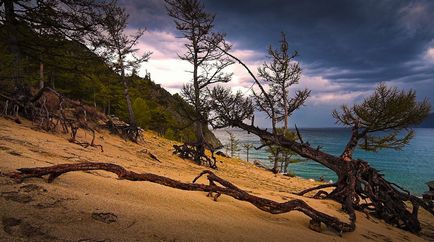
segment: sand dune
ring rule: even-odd
[[[0,216],[3,224],[0,230],[0,241],[415,241],[434,240],[434,218],[421,211],[423,230],[419,236],[400,230],[361,213],[357,214],[357,228],[355,232],[345,234],[341,237],[331,230],[324,228],[322,234],[308,229],[309,218],[298,212],[276,215],[269,214],[259,210],[253,205],[222,195],[216,203],[201,192],[191,192],[178,190],[151,183],[119,180],[112,174],[98,171],[69,173],[60,177],[50,184],[41,179],[31,179],[19,184],[4,176],[0,176]],[[171,146],[176,142],[163,139],[150,132],[145,133],[145,143],[140,145],[131,143],[110,135],[106,132],[99,133],[97,143],[104,145],[104,153],[97,148],[85,148],[67,141],[67,135],[46,133],[32,128],[30,122],[20,125],[0,118],[0,172],[5,173],[23,167],[47,166],[55,164],[87,161],[116,163],[136,172],[150,172],[186,182],[190,181],[205,168],[173,155]],[[221,161],[217,175],[256,195],[279,201],[300,197],[289,194],[317,184],[300,178],[289,178],[259,169],[244,161],[219,157]],[[339,210],[340,206],[333,201],[302,198],[311,205],[321,211],[346,220],[347,216]],[[79,130],[79,139],[91,139],[90,135]],[[161,163],[151,158],[149,152],[157,156]],[[200,182],[206,182],[203,178]]]

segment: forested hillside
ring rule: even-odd
[[[103,60],[79,43],[63,40],[51,41],[47,39],[42,39],[24,28],[20,32],[20,46],[26,47],[21,49],[24,57],[20,64],[24,67],[22,73],[24,85],[29,85],[33,87],[35,92],[41,85],[41,80],[48,86],[68,97],[96,107],[105,114],[118,116],[121,120],[128,121],[128,115],[123,86],[119,79],[119,75],[107,66]],[[142,128],[152,130],[169,139],[191,142],[195,140],[194,128],[186,115],[191,108],[178,94],[172,95],[163,88],[152,81],[149,73],[144,77],[140,77],[133,72],[128,78],[129,84],[129,91],[132,98],[133,108],[136,115],[138,125]],[[0,88],[4,94],[13,93],[15,84],[10,76],[14,76],[14,64],[12,55],[8,54],[7,45],[2,36],[6,34],[2,31],[0,35]],[[206,129],[206,137],[210,143],[217,145],[221,144],[210,131]]]

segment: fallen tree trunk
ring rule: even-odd
[[[208,192],[208,196],[215,192],[214,201],[222,194],[230,196],[238,200],[249,202],[261,210],[273,214],[280,214],[292,211],[300,211],[312,219],[310,223],[317,226],[323,223],[340,234],[347,232],[351,232],[355,230],[355,221],[350,216],[350,223],[340,221],[339,219],[316,210],[300,199],[296,199],[286,202],[281,203],[252,195],[241,189],[229,182],[217,176],[211,171],[205,170],[194,179],[192,183],[186,183],[178,181],[162,176],[150,173],[138,173],[127,170],[121,166],[115,164],[107,163],[83,162],[85,163],[63,164],[46,167],[24,168],[18,169],[18,172],[9,173],[8,176],[17,180],[22,181],[28,178],[37,177],[41,178],[48,175],[48,182],[51,183],[58,177],[64,173],[76,171],[102,170],[114,173],[121,179],[133,181],[145,181],[155,183],[177,189],[192,191],[201,191]],[[207,175],[209,185],[195,183],[202,175]]]

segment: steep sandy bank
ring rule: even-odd
[[[309,218],[298,212],[279,215],[272,215],[261,211],[250,204],[222,195],[216,203],[201,192],[188,192],[165,187],[157,184],[119,180],[112,174],[104,172],[76,172],[63,175],[50,185],[41,179],[32,179],[20,184],[14,183],[11,179],[0,176],[0,216],[2,220],[0,231],[0,241],[183,241],[362,241],[366,240],[381,241],[422,241],[434,235],[434,218],[421,212],[424,229],[421,237],[397,229],[373,218],[368,219],[364,214],[358,213],[357,230],[340,237],[333,232],[325,228],[323,233],[314,232],[308,228]],[[111,136],[105,132],[99,133],[97,143],[104,145],[104,153],[96,148],[83,148],[66,140],[67,136],[50,134],[31,129],[31,123],[18,124],[0,118],[0,172],[9,172],[21,167],[45,166],[62,163],[70,163],[86,161],[115,163],[137,172],[151,172],[189,183],[204,168],[172,155],[172,141],[162,139],[151,133],[145,133],[146,144],[139,145]],[[243,161],[220,157],[219,169],[215,174],[256,195],[279,201],[283,201],[297,197],[288,193],[309,187],[316,184],[306,180],[275,175],[259,169]],[[319,210],[346,220],[345,214],[339,211],[340,206],[332,201],[322,201],[303,198],[308,203]],[[160,159],[161,163],[150,158],[146,151],[151,152]],[[90,135],[79,131],[80,139],[90,139]]]

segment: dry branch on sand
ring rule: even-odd
[[[201,191],[208,192],[208,196],[213,196],[215,202],[222,193],[238,200],[249,202],[261,210],[273,214],[280,214],[292,211],[299,211],[311,218],[310,225],[311,229],[320,228],[321,222],[339,234],[355,231],[355,223],[351,218],[349,223],[343,222],[336,218],[316,210],[300,199],[296,199],[286,202],[281,203],[252,195],[241,189],[229,182],[215,175],[212,171],[206,170],[201,173],[194,179],[192,183],[185,183],[151,173],[138,173],[127,170],[121,166],[115,164],[107,163],[83,162],[85,163],[63,164],[46,167],[24,168],[18,169],[18,172],[9,173],[8,176],[18,181],[22,181],[27,178],[48,176],[48,182],[51,183],[58,177],[64,173],[76,171],[102,170],[114,173],[121,179],[133,181],[145,181],[155,183],[177,189],[192,191]],[[208,185],[196,183],[197,179],[207,174]]]

